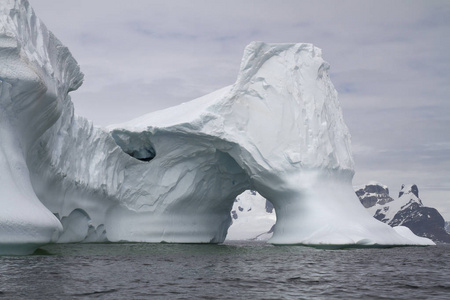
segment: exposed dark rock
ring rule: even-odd
[[[266,200],[265,209],[267,213],[272,213],[274,209],[274,207],[272,203],[270,201]]]
[[[413,193],[418,199],[419,197],[419,193],[417,185],[414,184],[409,187],[409,191]],[[399,193],[399,198],[405,193],[404,188],[405,190],[405,184],[402,184],[401,189]],[[407,186],[406,188],[408,188]]]
[[[413,203],[405,209],[399,211],[392,220],[388,224],[392,226],[396,226],[400,225],[408,227],[414,233],[419,236],[426,237],[438,242],[450,243],[450,235],[444,230],[445,221],[439,212],[434,208],[419,206],[419,203]]]
[[[363,188],[357,189],[356,194],[365,208],[368,208],[378,204],[383,205],[394,200],[394,199],[389,196],[389,189],[382,186],[378,184],[368,184]]]

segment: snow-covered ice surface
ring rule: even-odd
[[[1,253],[28,253],[37,246],[48,242],[95,241],[196,242],[223,242],[231,221],[230,212],[235,198],[245,190],[255,190],[272,202],[276,210],[277,222],[271,242],[279,244],[328,244],[387,245],[424,244],[423,240],[412,240],[398,234],[387,225],[373,219],[360,204],[352,189],[353,165],[348,128],[344,123],[336,92],[328,76],[328,64],[321,58],[321,50],[310,44],[269,44],[254,42],[246,47],[237,80],[235,84],[185,104],[143,116],[127,123],[111,126],[108,132],[92,126],[91,122],[75,115],[68,93],[81,85],[83,76],[70,52],[41,23],[25,0],[1,1],[0,32],[0,109],[1,117],[0,184],[1,194],[0,229]]]
[[[430,239],[422,237],[420,237],[414,234],[408,227],[404,226],[396,226],[392,228],[400,235],[405,238],[410,240],[412,242],[411,243],[419,245],[430,245],[430,243]],[[433,244],[431,244],[432,246],[434,243],[433,241]]]

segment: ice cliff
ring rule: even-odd
[[[31,185],[28,158],[38,140],[63,114],[63,102],[70,102],[67,95],[69,91],[74,90],[81,85],[83,77],[77,64],[69,52],[40,21],[33,13],[27,2],[2,1],[0,8],[0,138],[0,205],[0,253],[12,251],[16,253],[32,251],[36,246],[56,240],[62,227],[58,220],[42,203],[36,195]]]
[[[0,135],[1,139],[0,158],[0,253],[28,253],[41,244],[52,242],[111,241],[176,242],[223,242],[231,222],[230,211],[236,196],[249,189],[257,191],[275,205],[277,222],[271,242],[279,244],[341,244],[376,245],[431,244],[429,240],[398,234],[387,225],[372,218],[360,204],[352,189],[353,163],[348,130],[344,123],[336,92],[328,76],[328,64],[321,58],[321,50],[310,44],[269,44],[254,42],[246,47],[236,83],[211,94],[181,105],[141,117],[127,123],[110,127],[110,132],[94,127],[89,121],[75,115],[68,93],[81,85],[83,76],[70,52],[46,29],[25,0],[2,0],[0,22]]]

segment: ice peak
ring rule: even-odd
[[[255,130],[259,132],[266,127],[267,140],[279,140],[283,144],[290,144],[284,154],[291,163],[301,165],[305,167],[327,167],[349,170],[353,170],[353,162],[348,129],[343,120],[337,93],[328,76],[329,64],[322,59],[322,51],[318,48],[311,44],[300,43],[296,44],[275,44],[259,42],[252,42],[245,49],[238,77],[230,92],[230,99],[233,100],[234,111],[250,111],[245,115],[263,115],[271,121],[262,127],[260,123]],[[248,124],[248,119],[243,121]]]
[[[263,82],[265,79],[274,77],[270,85],[275,86],[281,85],[281,87],[291,84],[298,79],[298,75],[305,72],[305,66],[312,64],[312,70],[317,72],[311,79],[322,78],[324,71],[328,70],[329,65],[322,60],[322,50],[311,44],[305,43],[284,43],[280,44],[274,43],[252,42],[245,48],[237,81],[235,87],[239,89],[244,88],[246,84],[251,84],[255,82],[262,82],[266,89],[269,85]],[[270,73],[266,72],[269,70],[273,71]]]

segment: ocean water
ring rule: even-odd
[[[174,244],[146,244],[136,243],[114,244],[77,244],[51,245],[43,247],[33,256],[0,256],[0,299],[450,299],[450,245],[441,245],[430,247],[408,247],[377,249],[326,250],[300,246],[275,246],[259,242],[228,242],[222,245]]]

